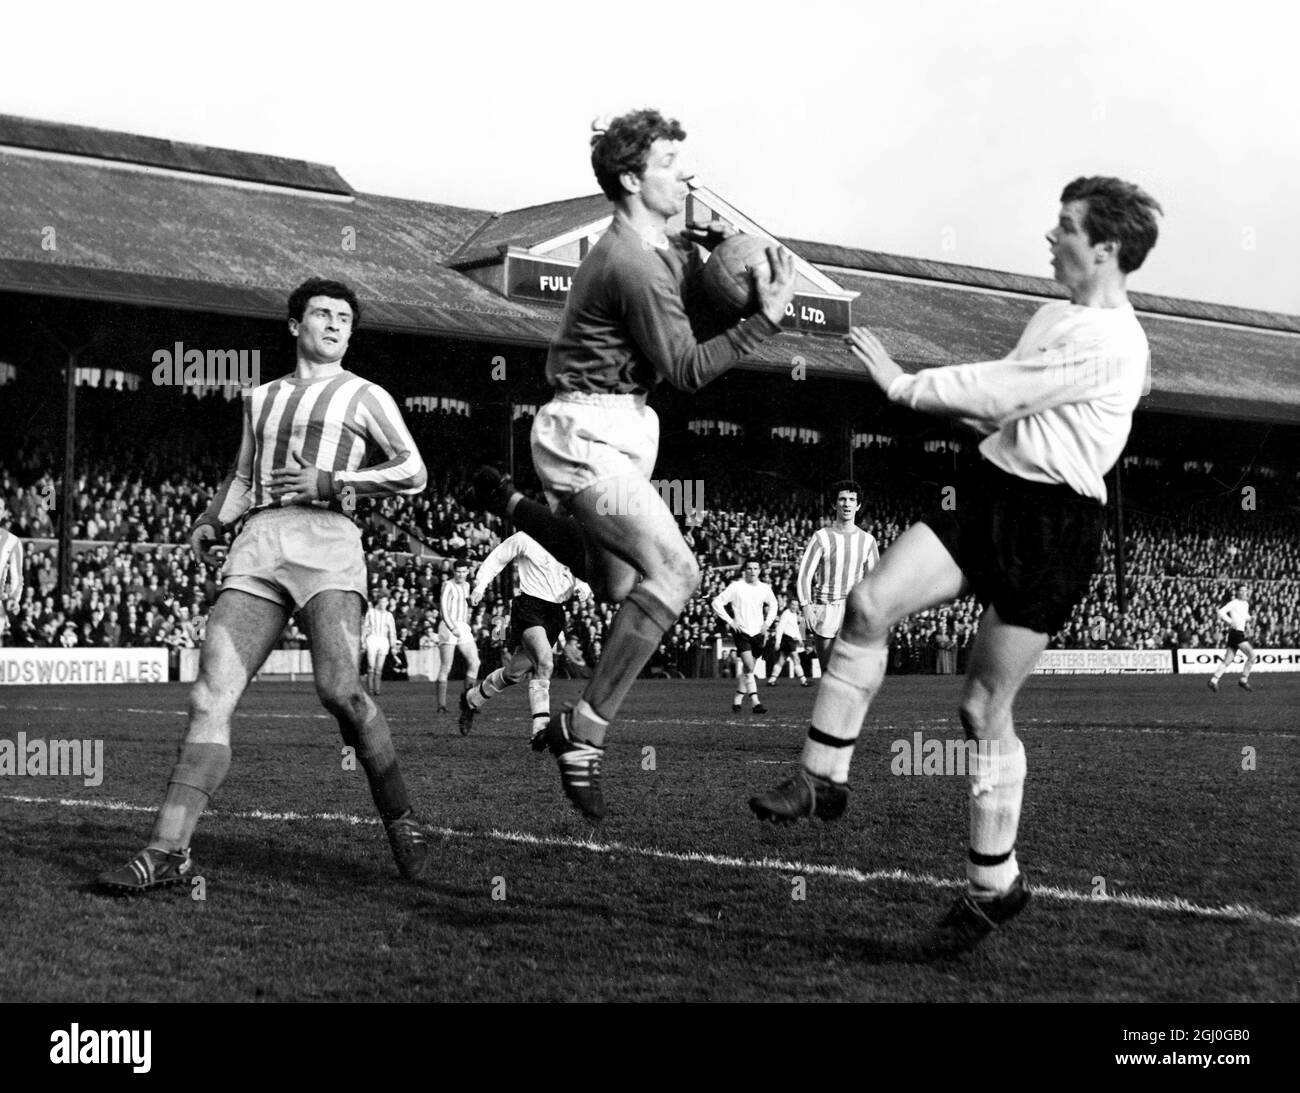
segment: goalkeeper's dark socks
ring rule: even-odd
[[[556,515],[548,506],[532,500],[521,495],[511,510],[510,519],[514,527],[527,533],[577,576],[585,580],[589,578],[589,565],[585,544],[578,524],[572,517]]]

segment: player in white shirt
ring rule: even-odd
[[[1218,609],[1219,618],[1229,627],[1224,660],[1208,682],[1209,689],[1217,692],[1220,678],[1235,661],[1239,650],[1245,658],[1238,685],[1249,692],[1252,688],[1249,683],[1249,676],[1254,664],[1255,655],[1253,647],[1246,637],[1246,632],[1251,615],[1248,601],[1249,589],[1245,584],[1236,587],[1236,597]]]
[[[444,579],[440,596],[440,620],[438,630],[438,641],[440,664],[437,685],[438,713],[447,713],[448,682],[456,653],[460,652],[466,663],[466,676],[462,696],[476,684],[480,661],[477,646],[470,624],[468,575],[470,567],[468,561],[458,560],[453,565],[452,579]]]
[[[799,603],[795,597],[788,597],[785,610],[779,616],[774,638],[778,651],[778,656],[766,685],[774,688],[788,658],[802,687],[810,686],[799,656],[804,640],[800,614],[797,609]]]
[[[383,666],[393,646],[398,644],[394,617],[388,609],[388,597],[380,595],[366,612],[363,625],[363,640],[367,657],[370,692],[373,696],[379,694]]]
[[[762,819],[838,818],[847,806],[849,765],[869,707],[884,678],[891,628],[907,616],[973,592],[986,605],[971,652],[959,713],[967,735],[980,747],[970,774],[968,892],[956,901],[929,940],[933,952],[964,950],[1021,910],[1030,898],[1014,854],[1027,762],[1011,716],[1014,699],[1053,634],[1065,624],[1097,564],[1104,525],[1105,474],[1118,462],[1149,372],[1149,345],[1127,296],[1126,277],[1140,266],[1156,240],[1158,204],[1135,185],[1113,178],[1078,178],[1065,187],[1056,225],[1047,233],[1055,279],[1068,290],[1069,299],[1046,303],[1036,312],[1011,355],[1001,360],[904,372],[870,331],[855,327],[848,339],[853,353],[891,402],[968,422],[984,434],[979,482],[958,492],[956,509],[933,511],[904,532],[849,598],[845,620],[821,679],[799,773],[749,804]]]
[[[553,649],[564,630],[564,604],[577,595],[582,601],[591,598],[592,589],[525,532],[516,532],[494,549],[478,567],[469,601],[477,607],[491,581],[509,564],[515,563],[519,592],[512,602],[507,648],[511,650],[510,659],[473,688],[463,693],[460,702],[460,729],[463,735],[470,731],[475,713],[501,690],[514,685],[531,673],[529,700],[532,722],[531,745],[538,752],[546,749],[545,731],[550,720],[550,681],[553,671]]]
[[[832,643],[842,624],[847,598],[852,589],[879,562],[879,550],[875,537],[857,526],[856,520],[861,508],[860,490],[854,481],[841,481],[832,488],[834,518],[831,524],[818,530],[809,541],[798,570],[796,588],[805,623],[813,637],[819,661],[825,667]]]
[[[6,529],[0,528],[0,646],[4,643],[4,635],[7,629],[7,614],[17,612],[20,606],[23,587],[23,548],[21,540]],[[8,518],[7,502],[0,496],[0,523]]]
[[[771,586],[759,580],[760,562],[750,558],[744,565],[742,578],[732,582],[712,602],[713,611],[732,628],[743,671],[738,672],[737,691],[732,708],[734,713],[741,711],[746,694],[751,696],[753,713],[762,714],[767,711],[759,699],[755,678],[755,658],[765,648],[768,632],[778,615],[779,607]]]

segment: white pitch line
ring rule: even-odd
[[[1103,733],[1129,735],[1199,736],[1240,739],[1244,734],[1211,729],[1095,725],[1075,728],[1060,727],[1052,719],[1018,718],[1018,724],[1042,726],[1054,733],[1086,735]],[[803,715],[766,715],[766,720],[724,717],[714,718],[645,718],[634,716],[620,718],[620,725],[661,725],[713,727],[786,727],[792,721],[801,727],[807,720]],[[150,708],[11,705],[0,703],[0,710],[75,712],[98,714],[121,713],[185,716],[188,711]],[[929,718],[899,723],[877,723],[863,730],[869,735],[892,731],[907,731],[953,725],[957,723],[955,718]],[[252,711],[238,711],[236,718],[253,721],[264,719],[293,720],[333,720],[331,715],[324,713],[283,713]],[[1300,734],[1272,732],[1261,734],[1261,738],[1272,740],[1300,740]],[[419,717],[390,715],[389,720],[399,724],[424,720]]]
[[[491,840],[519,844],[583,850],[603,854],[626,854],[664,861],[772,871],[785,874],[824,876],[865,884],[890,882],[941,890],[960,889],[965,883],[898,869],[865,871],[850,867],[799,862],[773,858],[750,859],[699,852],[680,852],[629,844],[492,829],[486,832],[461,831],[450,828],[431,826],[427,830],[448,837]],[[1097,897],[1088,892],[1034,884],[1034,897],[1076,904],[1108,904],[1137,909],[1185,913],[1204,918],[1255,922],[1300,929],[1300,914],[1274,915],[1240,903],[1217,908],[1202,906],[1180,897],[1128,895]],[[208,815],[273,822],[308,821],[338,822],[353,826],[379,826],[379,819],[339,813],[231,812],[212,810]],[[157,809],[124,802],[0,795],[0,799],[25,804],[47,804],[118,812],[155,813]]]

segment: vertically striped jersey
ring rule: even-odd
[[[834,603],[846,599],[850,591],[879,561],[879,551],[875,537],[856,526],[847,532],[839,532],[828,526],[818,530],[809,541],[797,574],[797,597],[800,604],[817,603]]]
[[[467,593],[468,585],[461,585],[450,579],[443,581],[440,600],[440,610],[443,622],[449,629],[454,631],[469,622],[469,607]]]
[[[397,639],[394,616],[390,611],[371,605],[365,614],[363,634],[366,641],[378,643],[387,643],[390,647],[397,644]]]
[[[303,465],[317,466],[323,477],[322,500],[312,501],[313,507],[346,509],[345,490],[355,497],[391,494],[416,494],[428,480],[423,462],[393,398],[380,386],[345,370],[310,381],[291,374],[258,387],[244,397],[244,435],[233,479],[228,481],[208,512],[225,526],[244,514],[277,505],[270,492],[272,471],[290,465],[291,456]],[[361,467],[369,442],[384,453],[384,460],[372,466]]]
[[[515,561],[520,593],[556,604],[564,604],[578,592],[590,595],[590,589],[533,538],[524,532],[516,532],[501,543],[483,560],[475,576],[474,591],[479,596],[510,561]]]
[[[6,530],[0,528],[0,606],[6,606],[11,610],[16,610],[19,605],[23,588],[23,549],[21,539]]]

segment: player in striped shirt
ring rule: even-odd
[[[1245,584],[1236,587],[1236,597],[1218,609],[1219,618],[1228,626],[1224,659],[1208,682],[1209,689],[1217,692],[1221,677],[1235,661],[1239,650],[1245,658],[1238,684],[1243,690],[1253,690],[1248,680],[1254,664],[1255,654],[1252,644],[1247,640],[1246,633],[1251,615],[1248,601],[1249,589]]]
[[[711,602],[712,610],[732,629],[742,670],[737,672],[737,690],[732,706],[733,712],[741,712],[746,694],[751,696],[753,713],[762,714],[767,711],[760,701],[755,680],[756,658],[766,646],[768,633],[778,614],[779,606],[770,584],[758,580],[761,568],[758,559],[746,559],[742,578],[732,582]]]
[[[819,661],[825,667],[832,643],[842,624],[847,598],[851,590],[879,561],[879,550],[875,537],[857,526],[856,519],[861,507],[859,487],[853,481],[841,481],[833,486],[834,516],[831,524],[818,530],[808,543],[797,574],[796,587],[799,602],[809,633],[813,636]]]
[[[23,551],[22,540],[6,529],[0,527],[0,645],[4,644],[4,636],[8,628],[7,615],[19,610],[24,585],[23,572]],[[0,523],[8,518],[7,502],[0,496]]]
[[[526,533],[520,531],[508,537],[485,558],[477,571],[469,601],[475,607],[481,602],[487,586],[513,561],[520,593],[513,599],[506,647],[512,651],[509,660],[472,689],[461,695],[461,733],[469,733],[476,712],[500,691],[514,685],[531,673],[528,690],[532,725],[531,745],[535,751],[546,750],[545,732],[550,718],[550,681],[553,671],[553,648],[564,631],[565,618],[564,605],[576,595],[584,601],[592,596],[591,588]]]
[[[370,690],[371,695],[379,695],[383,667],[391,649],[398,643],[394,616],[388,609],[389,599],[385,596],[379,596],[367,611],[363,623],[363,638],[367,659]]]
[[[1147,377],[1151,350],[1127,293],[1127,275],[1140,267],[1157,238],[1159,205],[1140,188],[1117,178],[1078,178],[1064,188],[1056,223],[1047,234],[1054,274],[1070,298],[1046,303],[1032,317],[1011,354],[1000,360],[904,372],[870,330],[855,328],[848,339],[853,353],[891,402],[966,422],[983,434],[978,478],[957,490],[955,507],[933,510],[905,531],[850,596],[844,622],[819,687],[800,769],[792,779],[749,801],[757,817],[785,822],[813,816],[833,821],[847,808],[849,762],[870,705],[884,678],[891,629],[907,616],[973,592],[985,606],[971,652],[959,712],[966,733],[979,747],[970,771],[967,889],[937,926],[928,945],[936,954],[966,949],[1021,911],[1031,897],[1014,853],[1028,763],[1012,717],[1013,702],[1049,641],[1086,591],[1100,554],[1107,496],[1104,477],[1121,457]]]
[[[438,643],[440,662],[437,684],[438,713],[447,713],[448,682],[458,650],[466,663],[466,674],[461,698],[463,703],[465,693],[475,686],[480,664],[478,649],[470,624],[469,599],[470,586],[468,581],[469,563],[463,559],[454,562],[452,579],[444,579],[440,595],[440,620],[438,630]],[[468,726],[461,722],[462,735],[468,732]]]
[[[391,396],[379,386],[343,369],[343,359],[362,311],[352,290],[342,283],[312,278],[289,297],[288,328],[297,345],[294,373],[258,387],[245,397],[242,436],[235,468],[191,531],[191,547],[206,564],[216,560],[210,549],[217,534],[242,521],[221,573],[220,590],[207,624],[198,677],[191,691],[187,729],[148,845],[123,867],[100,874],[99,885],[117,891],[139,891],[184,881],[195,872],[189,846],[199,816],[225,779],[231,763],[231,721],[241,695],[279,639],[294,611],[310,637],[316,692],[364,769],[401,875],[414,880],[427,864],[428,837],[413,813],[384,714],[365,692],[359,674],[362,617],[367,597],[367,575],[359,529],[350,517],[357,497],[419,493],[427,482],[424,464]],[[380,463],[363,467],[368,444],[384,454]]]

